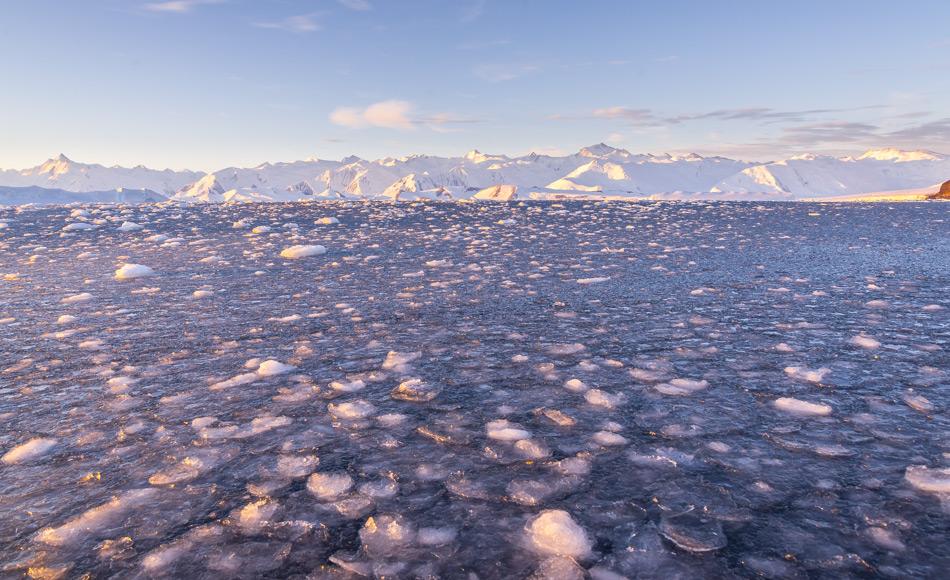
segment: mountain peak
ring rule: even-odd
[[[903,150],[895,148],[885,148],[881,149],[873,149],[867,151],[857,158],[859,160],[871,159],[875,160],[900,162],[919,161],[928,161],[943,160],[945,156],[931,151],[923,150]]]
[[[681,155],[677,155],[676,158],[680,160],[693,161],[702,161],[706,158],[699,154],[693,152],[689,152]]]
[[[57,157],[51,158],[38,167],[38,172],[41,174],[47,174],[53,177],[68,173],[73,162],[61,152]]]
[[[617,154],[626,157],[630,156],[629,152],[625,150],[612,147],[602,142],[597,144],[582,148],[578,153],[581,157],[602,157]]]
[[[479,164],[492,159],[497,159],[497,157],[489,155],[484,154],[477,149],[473,149],[464,155],[464,159]]]

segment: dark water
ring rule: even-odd
[[[0,497],[0,577],[385,578],[940,578],[950,567],[950,204],[920,204],[592,203],[477,205],[314,204],[180,207],[91,207],[71,218],[71,208],[0,210],[0,318]],[[118,282],[112,274],[123,262],[149,266],[154,276]],[[284,260],[280,250],[296,244],[322,244],[327,254]],[[73,222],[92,223],[95,230],[62,232]],[[340,224],[315,224],[323,216],[336,216]],[[123,220],[145,229],[119,232]]]

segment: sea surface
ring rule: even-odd
[[[500,204],[378,203],[32,207],[0,209],[0,578],[553,578],[946,578],[950,560],[950,204],[672,203],[569,202]],[[280,256],[290,246],[308,246],[299,259]]]

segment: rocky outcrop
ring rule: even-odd
[[[928,199],[950,200],[950,179],[942,184],[938,192],[928,196]]]

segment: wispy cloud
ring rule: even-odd
[[[260,28],[280,30],[297,33],[307,33],[321,30],[322,26],[317,19],[320,14],[313,13],[309,14],[291,16],[278,21],[264,22],[257,22],[253,24]]]
[[[351,10],[358,11],[367,11],[372,10],[372,6],[368,0],[337,0],[339,4]]]
[[[772,138],[762,138],[748,143],[730,144],[724,147],[721,142],[716,145],[723,154],[742,153],[756,155],[786,153],[790,151],[813,152],[820,150],[841,152],[854,149],[893,146],[914,149],[928,149],[946,150],[950,145],[950,117],[937,120],[905,126],[898,129],[886,128],[871,122],[832,121],[794,125],[783,128],[780,134]]]
[[[945,143],[950,143],[950,118],[943,118],[938,120],[932,121],[890,132],[886,135],[892,139],[903,142],[908,142],[933,141]]]
[[[186,13],[190,12],[200,5],[217,4],[223,3],[226,0],[166,0],[168,1],[154,2],[144,4],[143,8],[149,11],[155,12],[178,13]]]
[[[732,121],[785,122],[804,122],[825,115],[843,113],[873,109],[884,108],[884,105],[869,105],[869,106],[846,108],[834,108],[795,110],[780,110],[764,107],[754,107],[723,109],[701,113],[676,116],[668,118],[667,121],[673,123],[707,119],[714,119]]]
[[[617,106],[597,109],[592,112],[592,116],[596,118],[607,119],[620,119],[634,125],[648,125],[657,124],[659,120],[654,112],[650,109],[641,108],[637,109]]]
[[[804,124],[784,128],[782,136],[779,141],[784,144],[810,146],[841,144],[849,143],[866,142],[877,137],[879,127],[870,123],[837,121],[828,121],[828,122]]]
[[[749,142],[728,143],[722,138],[713,138],[720,154],[750,154],[758,156],[795,151],[847,151],[856,147],[867,148],[890,146],[944,150],[950,147],[950,117],[934,118],[934,112],[924,110],[896,113],[891,105],[876,104],[846,108],[823,108],[784,110],[767,107],[747,107],[719,109],[696,113],[674,114],[653,109],[621,106],[603,107],[579,115],[561,114],[549,116],[552,120],[572,121],[609,120],[629,129],[625,132],[662,131],[704,121],[725,124],[750,124],[762,128],[757,130],[764,136]],[[613,133],[610,138],[621,139],[622,133]]]
[[[460,22],[465,23],[473,22],[482,16],[486,7],[486,0],[473,0],[461,8],[459,18]]]
[[[492,83],[498,83],[517,79],[540,70],[539,66],[530,64],[492,63],[484,63],[476,66],[473,70],[473,74],[480,79]]]
[[[551,118],[565,120],[594,118],[620,120],[632,126],[647,126],[676,125],[696,121],[709,120],[766,123],[787,123],[817,121],[823,116],[842,113],[851,113],[857,111],[886,108],[884,105],[871,105],[862,107],[795,110],[778,110],[766,107],[753,107],[722,109],[703,112],[671,115],[653,109],[616,106],[594,109],[590,113],[581,115],[556,115]]]
[[[483,120],[463,117],[458,116],[451,113],[443,112],[418,118],[417,121],[434,131],[442,133],[449,133],[462,131],[461,126],[479,123]]]
[[[332,111],[329,118],[332,123],[340,126],[357,129],[375,127],[403,130],[409,130],[422,127],[438,132],[444,133],[460,131],[460,126],[483,122],[482,120],[464,117],[447,112],[420,114],[414,112],[415,108],[410,102],[401,100],[388,100],[371,104],[365,107],[341,106]]]
[[[511,45],[512,41],[508,39],[495,39],[497,40],[478,41],[463,43],[455,47],[459,50],[471,51],[482,50]]]

